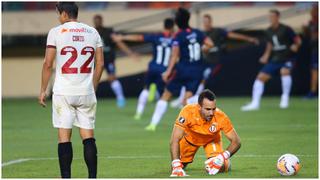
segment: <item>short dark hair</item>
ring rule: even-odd
[[[190,12],[186,9],[182,8],[179,8],[176,13],[175,16],[175,22],[180,29],[185,29],[189,27]]]
[[[276,14],[278,16],[280,16],[280,11],[279,11],[276,9],[272,9],[268,12]]]
[[[100,14],[96,14],[94,17],[94,19],[98,19],[102,20],[102,16]]]
[[[215,94],[210,90],[208,89],[206,89],[200,93],[198,100],[198,104],[201,105],[202,105],[204,99],[207,99],[211,101],[214,101],[216,98]]]
[[[58,2],[56,5],[56,7],[60,15],[63,12],[67,13],[69,17],[69,18],[73,18],[77,19],[78,15],[78,6],[73,2]]]
[[[209,18],[207,19],[212,20],[212,18],[210,14],[206,14],[202,16],[205,18]]]
[[[166,18],[164,21],[164,28],[167,29],[172,29],[174,26],[174,22],[172,18]]]

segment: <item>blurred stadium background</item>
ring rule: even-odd
[[[247,43],[228,40],[228,52],[225,58],[224,67],[214,80],[215,87],[211,81],[206,85],[220,95],[250,95],[253,81],[257,73],[262,66],[258,61],[264,49],[263,36],[263,30],[269,25],[268,16],[268,11],[273,8],[279,9],[282,14],[281,21],[290,26],[303,37],[302,26],[307,24],[310,18],[309,12],[313,2],[79,2],[80,11],[78,20],[93,26],[93,15],[100,14],[104,17],[104,26],[112,26],[117,32],[128,33],[160,32],[162,28],[162,22],[164,18],[173,16],[174,9],[181,6],[190,8],[192,12],[191,25],[202,29],[201,22],[202,15],[206,13],[211,14],[216,27],[225,27],[230,30],[258,37],[262,42],[258,47]],[[58,25],[54,2],[2,2],[2,85],[2,97],[34,97],[38,95],[40,80],[41,65],[45,50],[46,36],[50,28]],[[118,76],[123,85],[125,96],[137,97],[143,85],[144,74],[147,69],[147,64],[151,58],[151,46],[145,43],[129,43],[130,47],[141,54],[141,62],[132,61],[119,52],[116,64]],[[297,95],[307,94],[309,87],[309,72],[310,54],[307,39],[304,39],[303,45],[299,52],[293,74],[293,85],[292,94]],[[106,73],[103,74],[97,95],[114,97],[106,79]],[[280,78],[275,78],[266,89],[265,94],[270,95],[281,94]]]
[[[213,81],[208,82],[207,87],[214,91],[219,99],[219,106],[229,115],[241,138],[243,146],[232,160],[232,173],[216,175],[220,178],[276,178],[281,177],[276,170],[276,160],[284,153],[295,153],[302,161],[302,169],[296,177],[310,178],[318,178],[318,99],[310,101],[302,101],[302,96],[308,92],[310,79],[310,49],[308,41],[303,32],[303,25],[307,25],[310,19],[310,9],[315,2],[79,2],[79,20],[92,26],[94,14],[101,14],[104,19],[104,26],[111,26],[119,33],[145,33],[161,31],[163,18],[172,17],[175,9],[181,6],[189,8],[192,13],[191,26],[202,28],[202,15],[207,13],[212,15],[215,27],[222,27],[259,38],[262,43],[258,46],[243,42],[228,40],[227,52],[222,69]],[[55,2],[2,2],[2,148],[2,178],[59,178],[59,167],[57,157],[57,146],[56,131],[51,124],[51,102],[47,101],[49,108],[43,109],[37,104],[36,98],[39,94],[41,70],[45,50],[46,38],[49,29],[59,24],[55,10]],[[149,123],[154,108],[154,102],[148,106],[141,121],[132,121],[138,96],[143,86],[144,75],[151,57],[151,45],[144,43],[128,43],[130,47],[141,55],[141,61],[133,61],[119,51],[116,58],[117,75],[123,86],[124,92],[128,99],[126,108],[120,109],[116,107],[113,93],[107,81],[107,74],[104,72],[97,94],[99,98],[95,133],[99,154],[98,177],[146,178],[168,177],[170,173],[169,141],[174,120],[180,110],[169,108],[156,133],[147,132],[142,129]],[[262,66],[258,61],[265,47],[263,32],[269,25],[268,11],[275,8],[282,12],[281,21],[290,26],[303,38],[303,44],[297,56],[296,66],[293,71],[293,84],[290,108],[283,110],[278,108],[279,96],[281,92],[280,77],[275,77],[266,85],[265,96],[278,96],[262,98],[262,110],[246,113],[240,111],[240,106],[250,99],[253,80]],[[74,158],[72,166],[73,177],[83,178],[87,175],[82,153],[82,146],[78,132],[74,132],[72,141],[74,148]],[[209,177],[203,169],[204,155],[202,150],[187,170],[192,178]],[[99,97],[112,97],[107,99]]]

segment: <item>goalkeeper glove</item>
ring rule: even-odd
[[[170,176],[171,177],[179,177],[188,176],[183,169],[183,165],[179,159],[176,159],[172,161],[172,172]]]
[[[225,160],[229,159],[230,155],[230,152],[228,151],[226,151],[222,153],[217,156],[210,158],[207,160],[205,162],[206,171],[207,171],[209,175],[213,175],[217,174],[223,165]]]

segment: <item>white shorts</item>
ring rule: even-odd
[[[55,128],[59,128],[72,129],[73,125],[85,129],[94,129],[96,109],[97,100],[95,94],[77,96],[73,96],[57,95],[54,94],[52,98],[52,107],[53,111],[52,116],[53,125]]]

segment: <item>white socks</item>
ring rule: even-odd
[[[116,96],[117,100],[120,100],[125,99],[124,97],[121,82],[120,84],[119,80],[115,80],[111,82],[111,87],[113,91]]]
[[[143,90],[140,94],[139,96],[137,108],[136,113],[140,115],[143,113],[145,106],[147,102],[149,93],[147,89],[143,89]]]
[[[292,80],[291,75],[283,75],[285,76],[281,76],[282,88],[282,92],[280,104],[280,108],[287,108],[289,105],[289,97],[291,89],[292,84]]]
[[[199,83],[201,84],[199,85],[195,95],[200,95],[200,93],[204,90],[205,86],[203,83]]]
[[[281,76],[282,88],[282,96],[290,97],[289,96],[291,90],[292,82],[292,80],[291,75],[284,75],[286,76]]]
[[[261,97],[263,93],[264,89],[264,82],[263,82],[259,80],[255,80],[253,87],[252,98],[252,104],[256,105],[254,106],[259,106],[260,104]]]
[[[166,111],[168,104],[168,102],[161,99],[157,102],[155,110],[153,114],[151,123],[152,125],[156,125],[160,122],[162,117]]]

